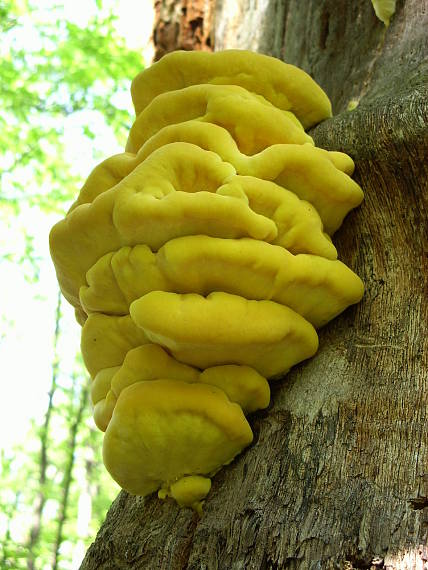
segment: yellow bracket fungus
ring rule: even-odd
[[[322,89],[303,71],[265,55],[233,50],[218,53],[174,52],[135,77],[131,89],[137,116],[129,135],[126,152],[107,159],[93,170],[66,216],[50,231],[51,252],[63,294],[73,305],[82,328],[82,355],[92,379],[91,392],[95,424],[104,432],[103,461],[114,479],[127,491],[144,496],[154,492],[200,513],[215,473],[230,462],[252,441],[252,431],[245,416],[270,405],[269,380],[286,373],[292,366],[314,355],[318,347],[317,330],[363,296],[362,280],[339,260],[331,238],[347,214],[363,200],[362,189],[351,178],[355,165],[347,154],[316,148],[306,129],[331,116],[331,104]]]

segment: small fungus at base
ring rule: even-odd
[[[372,0],[372,4],[377,17],[384,23],[387,28],[390,22],[391,17],[394,15],[396,8],[396,0]]]

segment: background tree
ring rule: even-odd
[[[356,162],[355,178],[365,190],[365,203],[350,215],[335,237],[341,259],[361,276],[367,289],[363,300],[320,331],[320,350],[314,358],[293,369],[283,381],[274,385],[271,409],[254,415],[251,422],[255,437],[253,445],[216,476],[201,519],[171,502],[160,502],[155,495],[144,499],[120,493],[82,565],[83,570],[120,568],[186,570],[382,568],[395,569],[425,568],[427,559],[427,392],[425,271],[423,249],[426,221],[428,132],[427,123],[428,70],[427,57],[428,6],[425,0],[400,0],[388,29],[376,17],[369,0],[271,1],[260,3],[226,0],[216,2],[215,48],[248,48],[279,57],[308,71],[330,96],[336,116],[311,131],[317,146],[349,153]],[[160,2],[165,9],[177,2]]]
[[[49,269],[54,292],[57,288],[48,250],[48,230],[55,221],[63,216],[87,174],[85,166],[71,163],[69,154],[70,128],[78,130],[81,144],[89,148],[88,162],[94,165],[104,157],[105,149],[100,143],[100,133],[116,143],[110,154],[124,144],[132,120],[129,91],[130,79],[143,67],[140,53],[129,48],[117,29],[117,18],[101,2],[87,3],[85,12],[77,22],[66,16],[67,3],[17,1],[0,1],[0,82],[0,263],[2,294],[0,347],[15,332],[14,308],[5,300],[11,298],[14,306],[24,304],[24,299],[4,289],[7,275],[16,268],[28,278],[26,293],[33,298],[32,307],[42,307],[43,319],[51,323],[51,337],[43,339],[46,345],[52,344],[51,379],[47,392],[44,417],[33,420],[26,437],[13,447],[1,449],[0,462],[0,569],[77,568],[87,546],[94,536],[117,489],[100,464],[101,435],[94,425],[88,399],[88,378],[79,356],[78,337],[69,334],[72,312],[55,292],[49,300],[45,280],[40,277]],[[17,379],[14,367],[8,368],[3,364],[3,389],[6,393]],[[25,391],[6,413],[11,416],[29,396]],[[28,360],[29,347],[22,344],[20,358]],[[35,374],[27,382],[49,384]],[[38,317],[30,313],[24,317],[31,321]]]

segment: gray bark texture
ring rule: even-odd
[[[143,499],[120,493],[82,564],[82,569],[219,570],[388,569],[428,569],[428,546],[427,351],[426,252],[428,156],[428,8],[426,0],[400,0],[388,29],[377,19],[369,0],[281,0],[246,1],[218,0],[215,10],[215,50],[235,47],[252,49],[279,57],[308,71],[332,99],[335,116],[310,132],[319,146],[349,153],[357,163],[354,177],[366,193],[363,205],[349,215],[334,239],[342,259],[365,281],[366,291],[362,303],[349,309],[320,331],[320,352],[273,385],[271,408],[249,418],[255,435],[254,444],[214,477],[202,518],[172,502],[162,502],[154,496]],[[359,104],[353,111],[347,110],[351,100]]]

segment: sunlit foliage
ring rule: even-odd
[[[98,143],[98,132],[109,130],[122,147],[132,119],[128,92],[130,80],[142,67],[141,54],[127,48],[125,40],[117,31],[115,18],[99,1],[86,3],[89,15],[84,24],[66,18],[64,3],[23,0],[0,0],[0,191],[0,271],[7,272],[9,267],[18,267],[27,278],[29,291],[35,302],[47,304],[46,292],[40,290],[39,279],[40,267],[47,264],[48,253],[46,235],[53,218],[67,209],[83,181],[84,169],[71,161],[67,148],[68,132],[71,118],[83,144],[89,145],[93,163],[105,157]],[[0,450],[0,569],[60,569],[77,568],[86,549],[94,537],[117,490],[100,464],[101,436],[94,427],[88,397],[89,380],[77,355],[63,363],[61,356],[68,344],[64,324],[65,303],[58,298],[56,312],[45,316],[52,324],[51,337],[44,340],[53,346],[50,379],[31,378],[50,386],[43,418],[33,418],[25,440],[11,448]],[[0,341],[6,338],[16,325],[6,306],[1,308]],[[44,249],[39,246],[39,231],[43,231]]]

